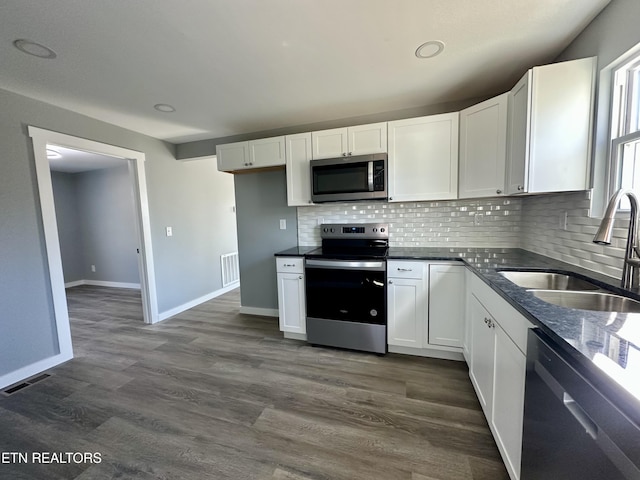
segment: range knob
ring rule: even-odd
[[[381,229],[380,227],[380,232],[383,233],[385,232],[385,228],[383,226]]]
[[[379,230],[375,227],[373,229],[374,234],[375,233]]]
[[[335,229],[334,228],[330,228],[330,232],[333,233],[335,233]]]

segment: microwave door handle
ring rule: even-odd
[[[368,174],[368,190],[371,192],[375,191],[374,190],[374,163],[373,161],[369,161],[368,163],[367,161],[368,168],[367,166]]]

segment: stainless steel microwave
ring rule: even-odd
[[[311,183],[312,201],[316,203],[327,202],[387,199],[387,153],[374,154],[314,160],[310,161],[311,171]]]

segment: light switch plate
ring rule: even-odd
[[[168,226],[167,228],[166,226],[166,235],[167,237],[171,237],[172,235],[172,227]]]
[[[280,226],[279,224],[281,230],[285,230],[286,228],[286,219],[280,219],[279,222]]]

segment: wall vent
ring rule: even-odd
[[[240,278],[239,273],[238,252],[233,252],[227,254],[221,255],[222,284],[223,288],[231,285],[239,283]]]

